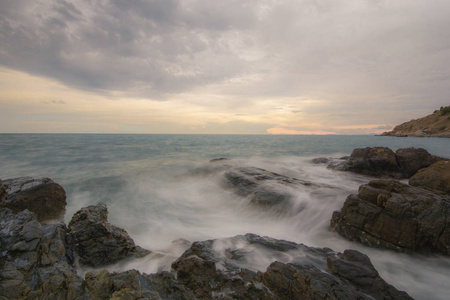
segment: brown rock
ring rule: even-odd
[[[398,163],[402,171],[405,178],[409,178],[414,175],[417,171],[421,169],[429,166],[441,160],[447,160],[437,156],[432,155],[426,150],[422,148],[417,148],[411,147],[409,148],[398,149],[396,152],[396,155]]]
[[[368,147],[364,148],[360,148],[354,149],[349,159],[343,164],[338,166],[336,169],[343,171],[349,171],[370,176],[379,177],[384,177],[403,178],[403,175],[397,161],[395,153],[390,149],[386,147]]]
[[[399,251],[432,251],[450,255],[450,207],[450,197],[420,188],[407,185],[394,180],[374,180],[360,187],[358,195],[350,195],[345,202],[341,210],[333,213],[330,229],[335,230],[340,234],[350,240],[354,240],[373,247],[387,248]]]
[[[410,185],[415,186],[441,191],[450,194],[450,161],[440,161],[435,163],[427,168],[419,170],[414,176],[410,178],[409,183]]]

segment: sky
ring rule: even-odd
[[[71,0],[0,0],[0,133],[141,133],[220,134],[370,134],[384,132],[401,123],[430,114],[436,109],[450,104],[450,0],[232,0],[134,0],[99,1]]]

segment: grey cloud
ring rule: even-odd
[[[104,93],[114,90],[129,96],[147,97],[163,99],[167,96],[212,84],[217,85],[217,92],[232,95],[267,97],[305,97],[326,99],[329,113],[345,105],[348,110],[364,109],[354,98],[364,99],[367,95],[379,96],[379,107],[397,103],[393,109],[403,110],[410,106],[428,108],[446,104],[450,73],[450,40],[447,36],[450,20],[447,13],[450,9],[450,1],[440,0],[413,4],[409,1],[319,1],[313,0],[259,1],[239,0],[217,1],[202,0],[182,1],[175,0],[127,1],[43,1],[0,1],[0,64],[7,67],[53,78],[73,87]],[[245,84],[223,84],[234,78],[247,78],[253,79]]]
[[[130,95],[157,97],[184,91],[196,86],[222,81],[242,72],[245,62],[235,55],[232,44],[225,35],[233,28],[224,24],[244,26],[247,17],[241,12],[234,17],[230,10],[222,12],[217,6],[213,12],[201,8],[201,2],[193,2],[194,10],[190,7],[183,7],[179,1],[132,1],[80,2],[55,1],[48,5],[30,1],[22,3],[23,7],[15,6],[6,6],[0,17],[0,63],[4,66],[54,78],[74,87],[99,91],[118,90]],[[24,7],[29,7],[21,12]]]
[[[50,101],[45,101],[42,103],[49,104],[66,104],[66,102],[62,100],[48,100]]]

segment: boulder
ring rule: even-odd
[[[360,148],[354,149],[350,157],[344,163],[331,165],[328,167],[343,171],[348,171],[370,176],[379,177],[384,177],[403,178],[402,171],[398,165],[395,153],[390,149],[386,147],[368,147],[364,148]]]
[[[386,147],[367,147],[354,149],[350,157],[345,157],[333,160],[328,164],[327,168],[342,171],[348,171],[370,176],[384,178],[393,178],[398,179],[409,178],[415,174],[420,169],[427,167],[436,162],[448,159],[432,155],[422,148],[406,148],[398,149],[395,153],[390,149]]]
[[[80,263],[87,266],[98,267],[114,263],[125,258],[143,257],[151,252],[136,245],[133,240],[124,229],[119,228],[107,222],[107,218],[108,212],[105,204],[101,203],[97,205],[94,205],[83,208],[74,214],[69,224],[70,231],[75,243],[75,249],[80,259]]]
[[[429,166],[440,160],[447,160],[437,156],[432,155],[426,150],[422,148],[417,148],[411,147],[407,148],[398,149],[395,154],[396,154],[397,160],[399,166],[402,171],[404,178],[409,178],[415,174],[421,169]]]
[[[429,251],[438,252],[450,256],[450,197],[443,194],[404,184],[394,180],[373,180],[359,188],[359,195],[349,195],[341,210],[333,212],[330,228],[350,240],[360,242],[369,246],[408,252],[415,251]]]
[[[435,163],[427,168],[422,169],[417,172],[414,176],[410,178],[409,183],[410,185],[415,186],[441,191],[445,193],[450,195],[450,161],[440,161]]]
[[[194,292],[196,298],[209,299],[219,296],[228,299],[412,299],[404,292],[400,292],[385,282],[374,268],[367,256],[355,250],[347,250],[343,253],[338,253],[326,248],[313,248],[291,242],[264,237],[253,234],[248,234],[229,238],[199,242],[195,242],[172,266],[177,275],[177,279]],[[254,270],[252,263],[261,261],[261,255],[268,255],[275,260],[263,271]]]
[[[66,194],[63,188],[52,180],[48,178],[21,177],[2,181],[3,184],[0,188],[0,208],[6,207],[17,213],[27,209],[33,212],[37,215],[39,221],[48,221],[53,220],[62,221],[65,213],[66,199]]]
[[[61,299],[82,297],[86,292],[84,282],[81,277],[77,276],[73,267],[73,246],[67,228],[64,223],[46,224],[40,223],[35,213],[26,209],[18,213],[14,213],[9,208],[3,208],[0,213],[0,298],[23,299]]]

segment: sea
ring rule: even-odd
[[[340,209],[348,195],[357,193],[359,186],[368,182],[370,177],[327,169],[325,164],[314,164],[310,160],[317,157],[336,158],[350,155],[354,148],[382,146],[395,150],[408,147],[424,148],[434,155],[450,158],[450,139],[430,138],[326,135],[322,136],[298,135],[175,135],[101,134],[0,134],[0,180],[25,176],[50,178],[64,187],[67,195],[67,208],[65,220],[67,224],[75,212],[83,207],[103,202],[108,205],[108,221],[126,230],[137,244],[154,252],[145,258],[106,267],[111,271],[136,269],[147,274],[169,269],[172,262],[186,250],[190,242],[224,238],[249,233],[296,242],[315,247],[327,247],[337,251],[355,249],[367,254],[384,280],[417,299],[450,299],[450,258],[439,255],[413,255],[371,248],[347,240],[328,229],[333,211]],[[192,170],[207,166],[215,158],[228,158],[233,165],[256,167],[287,176],[312,182],[324,188],[312,189],[302,185],[294,188],[296,206],[303,208],[290,214],[255,208],[248,200],[222,187],[218,175],[194,176]],[[266,253],[246,265],[250,269],[264,271],[274,258]],[[95,270],[78,266],[79,275]]]

